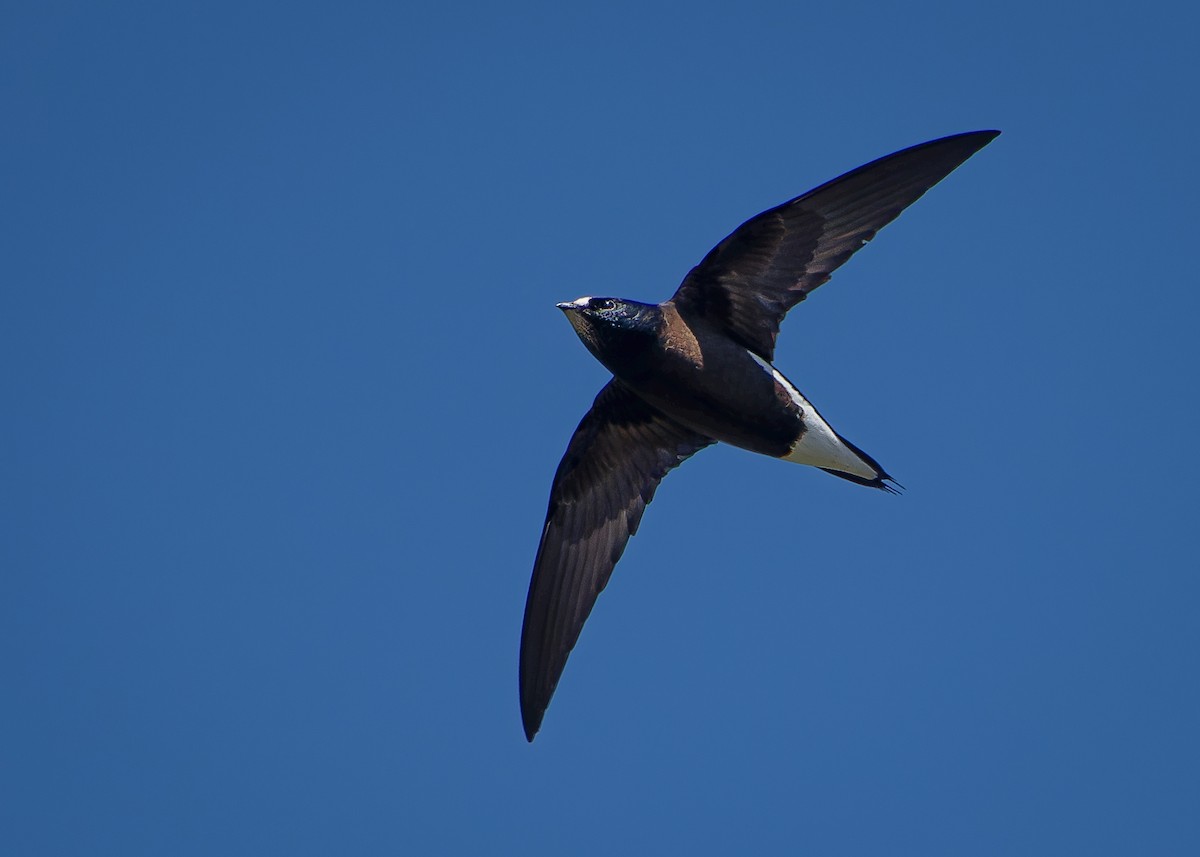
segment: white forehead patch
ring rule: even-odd
[[[570,303],[570,305],[580,308],[586,308],[591,300],[594,299],[590,296],[583,296]]]

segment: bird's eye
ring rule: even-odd
[[[606,311],[614,309],[616,307],[616,303],[614,300],[606,298],[599,298],[590,301],[590,309],[601,311]]]

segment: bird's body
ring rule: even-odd
[[[986,130],[935,140],[875,161],[749,220],[720,243],[687,276],[672,298],[658,305],[607,297],[586,297],[558,305],[592,354],[614,374],[575,432],[555,476],[525,611],[520,660],[521,705],[527,739],[533,739],[578,634],[663,476],[696,451],[717,442],[818,468],[862,485],[893,491],[889,475],[869,456],[839,435],[773,363],[775,341],[783,316],[905,208],[999,133]]]
[[[700,435],[754,452],[835,470],[869,480],[886,479],[886,474],[836,435],[799,391],[772,365],[700,317],[690,317],[670,303],[648,305],[619,299],[586,297],[560,305],[591,350],[625,387],[672,419]],[[608,315],[616,321],[603,326],[603,341],[591,332],[588,314]],[[615,304],[611,310],[592,310],[588,304],[595,299]]]

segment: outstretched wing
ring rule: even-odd
[[[671,300],[684,315],[701,316],[724,326],[737,340],[770,362],[780,324],[786,312],[831,277],[832,272],[917,199],[1000,133],[990,130],[960,134],[914,146],[855,169],[803,195],[751,218],[717,245],[686,277]]]
[[[546,521],[534,566],[522,631],[520,659],[520,703],[527,740],[533,741],[571,651],[594,604],[665,474],[698,450],[715,442],[686,428],[653,408],[614,379],[601,391],[573,435],[553,481]]]

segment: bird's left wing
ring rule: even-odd
[[[531,742],[538,729],[569,655],[592,608],[664,475],[698,450],[714,442],[667,417],[614,379],[599,394],[576,430],[554,477],[546,520],[534,567],[524,616],[520,657],[520,700],[525,733]]]
[[[787,311],[796,305],[906,208],[996,136],[999,131],[980,131],[955,135],[914,146],[864,165],[796,198],[753,217],[720,242],[686,277],[671,300],[684,315],[704,318],[720,326],[762,358],[771,362],[780,324]]]

